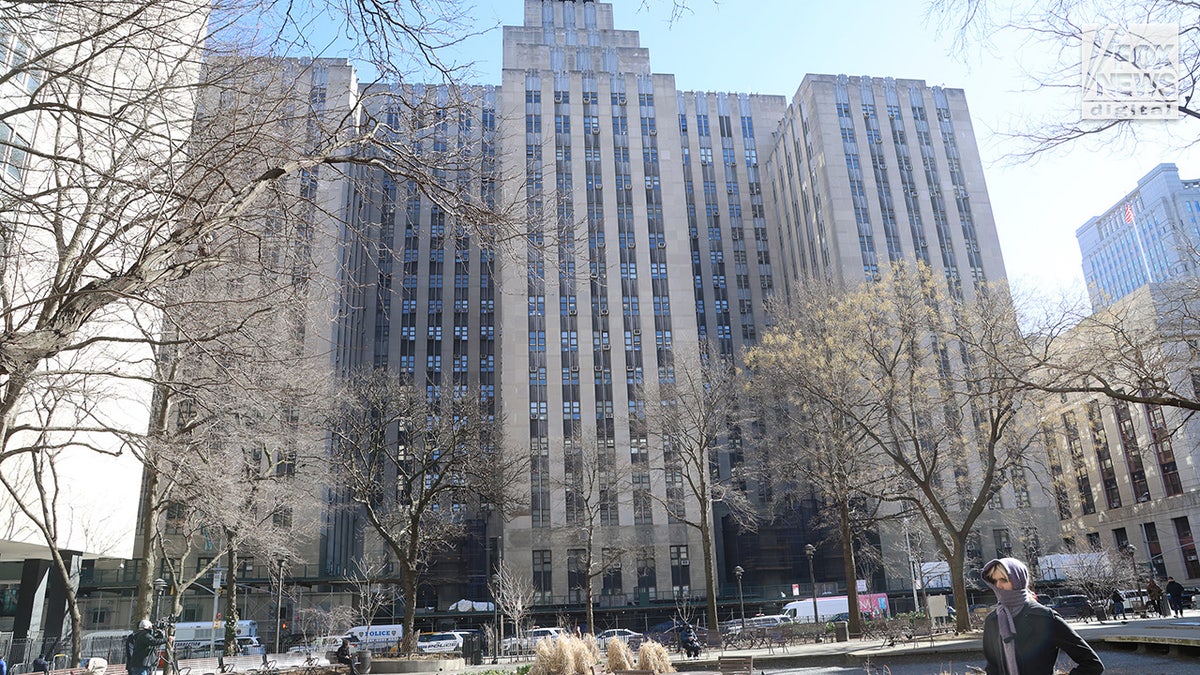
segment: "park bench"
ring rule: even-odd
[[[718,669],[722,675],[752,675],[753,656],[720,656],[718,659]]]

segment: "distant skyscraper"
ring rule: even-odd
[[[1138,181],[1136,189],[1126,195],[1103,214],[1092,218],[1076,231],[1082,258],[1082,267],[1093,309],[1099,311],[1144,285],[1197,275],[1200,240],[1200,179],[1182,180],[1175,164],[1165,163],[1157,166]]]

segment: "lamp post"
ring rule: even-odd
[[[1120,549],[1123,554],[1128,556],[1134,583],[1138,591],[1138,599],[1140,600],[1142,596],[1140,579],[1140,575],[1137,570],[1135,557],[1136,549],[1132,544],[1127,543]],[[1145,606],[1143,602],[1143,614],[1145,611]],[[1132,606],[1132,600],[1129,604]]]
[[[818,623],[819,619],[817,609],[817,599],[815,583],[815,577],[813,564],[813,560],[816,548],[811,544],[805,544],[804,551],[807,557],[810,576],[810,581],[814,614],[814,623]]]
[[[160,577],[153,580],[152,584],[156,594],[153,615],[156,622],[159,618],[161,600],[168,583]]]
[[[219,589],[222,583],[223,579],[224,568],[215,568],[212,570],[213,578],[211,591],[213,595],[212,622],[212,627],[210,633],[210,643],[209,656],[213,655],[215,651],[215,636],[219,626],[218,619]]]
[[[733,571],[737,580],[739,597],[739,604],[741,616],[741,628],[745,630],[745,618],[744,599],[742,587],[742,580],[745,570],[740,565],[735,567]]]
[[[278,558],[278,586],[276,600],[276,625],[274,650],[277,654],[281,652],[282,611],[283,588],[285,568],[285,558]]]
[[[491,593],[494,612],[494,637],[495,643],[493,647],[493,656],[492,665],[498,664],[498,657],[501,649],[502,629],[500,619],[498,600],[498,591],[500,584],[500,574],[492,574],[492,591]]]

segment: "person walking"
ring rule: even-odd
[[[348,666],[350,675],[357,675],[356,667],[351,649],[351,644],[349,638],[344,638],[336,653],[337,662]]]
[[[1104,665],[1095,652],[1056,612],[1038,603],[1029,587],[1030,573],[1024,562],[1014,558],[1002,558],[989,561],[982,570],[983,581],[997,595],[998,605],[985,619],[983,644],[988,675],[1052,675],[1061,649],[1076,663],[1070,675],[1097,675],[1103,672]]]
[[[8,671],[8,666],[4,656],[1,652],[0,655],[0,675],[7,675]]]
[[[1175,617],[1183,617],[1183,586],[1173,578],[1169,576],[1167,579],[1166,592],[1172,612]]]
[[[1147,597],[1155,613],[1161,616],[1167,615],[1163,608],[1163,601],[1164,593],[1162,589],[1156,582],[1156,580],[1152,579],[1148,582],[1147,591]]]
[[[1111,614],[1114,621],[1119,617],[1123,620],[1127,620],[1128,618],[1125,608],[1125,599],[1120,590],[1114,589],[1109,599],[1112,605]]]
[[[153,629],[153,625],[147,618],[140,621],[138,630],[132,633],[126,640],[127,672],[131,675],[151,675],[157,666],[158,658],[158,647],[164,645],[167,641],[162,632]]]
[[[46,658],[44,654],[39,654],[37,658],[32,663],[32,670],[35,672],[39,672],[48,675],[49,671],[51,670],[50,663]]]

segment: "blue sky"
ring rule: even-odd
[[[1026,126],[1030,118],[1055,116],[1059,108],[1077,108],[1076,92],[1034,91],[1035,83],[1024,72],[1044,66],[1056,56],[1054,45],[1024,43],[1019,35],[996,35],[990,44],[973,44],[953,54],[953,36],[926,19],[924,0],[859,0],[833,3],[798,0],[690,0],[692,12],[670,24],[668,0],[622,0],[613,0],[616,28],[638,30],[655,72],[675,74],[679,89],[780,94],[791,97],[806,72],[924,79],[928,84],[964,88],[970,106],[1009,277],[1016,286],[1051,292],[1065,288],[1083,289],[1075,230],[1092,216],[1099,215],[1136,186],[1137,179],[1161,162],[1175,162],[1184,178],[1200,177],[1200,152],[1179,150],[1163,133],[1195,137],[1200,133],[1200,120],[1140,124],[1137,145],[1113,142],[1113,138],[1044,156],[1032,163],[1016,163],[1008,157],[1020,147],[1006,136]],[[497,29],[467,43],[460,58],[474,62],[477,82],[499,83],[502,33]],[[496,24],[513,25],[522,23],[524,0],[479,0],[474,14],[480,28]]]

